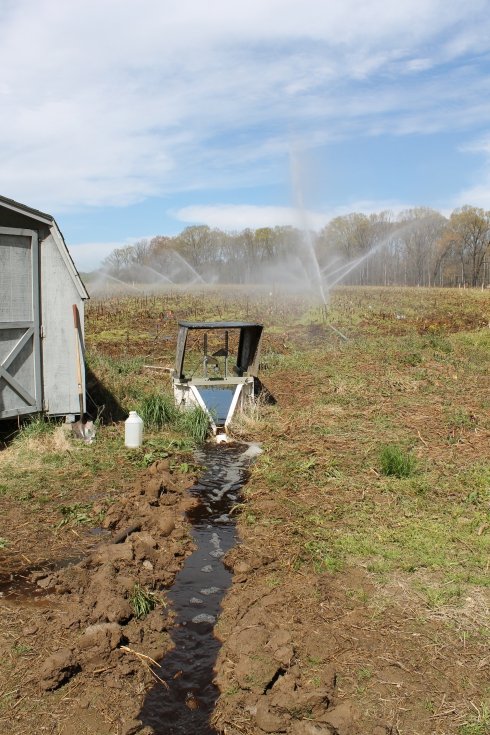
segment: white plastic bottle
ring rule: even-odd
[[[142,446],[143,426],[143,421],[136,411],[130,411],[128,419],[125,422],[125,445],[132,448]]]

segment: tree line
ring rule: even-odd
[[[249,284],[277,282],[311,282],[320,280],[326,287],[337,283],[371,285],[450,286],[488,286],[490,279],[490,212],[467,205],[453,211],[449,217],[427,207],[408,209],[395,216],[390,210],[375,214],[352,213],[334,218],[320,231],[303,231],[291,226],[281,226],[235,231],[225,231],[205,225],[189,226],[176,236],[159,236],[113,250],[103,262],[102,271],[122,281],[190,283],[226,283]]]

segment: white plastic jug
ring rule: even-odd
[[[138,447],[142,445],[143,427],[143,421],[136,411],[130,411],[128,419],[125,422],[125,445],[128,447]]]

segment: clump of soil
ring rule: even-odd
[[[127,734],[141,731],[141,723],[135,719],[146,691],[153,682],[163,687],[158,677],[159,668],[151,662],[160,660],[172,644],[167,632],[172,625],[173,614],[166,609],[165,593],[193,547],[182,512],[195,502],[185,491],[193,482],[194,478],[171,473],[168,459],[154,464],[112,504],[107,508],[102,525],[115,536],[130,526],[139,526],[120,543],[104,543],[81,562],[53,572],[34,572],[29,580],[37,591],[35,606],[21,608],[4,600],[4,609],[18,640],[23,641],[14,664],[25,657],[29,664],[21,684],[7,700],[6,712],[13,710],[23,696],[37,702],[51,692],[53,717],[64,717],[56,692],[61,687],[77,689],[78,714],[67,722],[64,733],[115,732]],[[133,595],[140,589],[156,604],[153,610],[138,618]],[[23,708],[19,708],[22,729],[28,724],[30,732],[38,731]],[[12,654],[12,642],[7,637],[1,646],[3,655]],[[116,724],[116,728],[105,729],[108,721]],[[103,697],[97,686],[103,686]],[[0,732],[3,724],[0,711]]]
[[[250,546],[237,546],[228,552],[223,561],[234,571],[234,587],[224,600],[224,612],[216,632],[223,644],[218,657],[216,683],[222,692],[212,721],[218,732],[233,735],[240,733],[288,733],[292,735],[357,735],[361,733],[360,712],[353,702],[345,699],[337,686],[337,667],[330,654],[335,645],[335,637],[317,638],[309,626],[310,620],[300,602],[301,596],[313,592],[300,580],[291,580],[279,589],[272,589],[267,583],[280,567],[278,559],[265,553],[250,553]],[[303,661],[309,657],[327,662],[315,677]]]

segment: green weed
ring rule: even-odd
[[[413,474],[416,464],[415,457],[407,452],[397,445],[385,445],[381,450],[379,456],[379,460],[383,475],[394,476],[399,478],[408,477]]]
[[[423,360],[422,356],[418,353],[407,353],[402,356],[400,360],[401,364],[408,365],[408,366],[417,367]]]
[[[447,354],[451,353],[453,350],[452,346],[449,340],[440,334],[434,333],[427,338],[427,344],[435,350]]]
[[[156,593],[138,584],[135,584],[129,602],[137,619],[144,617],[160,604],[165,607],[166,605],[163,599]]]
[[[480,708],[474,707],[478,714],[476,715],[472,715],[467,722],[462,725],[459,729],[459,735],[487,735],[490,731],[490,709],[486,702],[482,703]]]
[[[175,449],[182,452],[192,452],[195,448],[194,444],[188,439],[172,439],[168,445],[168,449]]]
[[[16,440],[25,440],[53,433],[59,424],[56,422],[43,415],[34,415],[28,417],[28,419],[22,424],[20,432]]]
[[[13,645],[12,650],[15,655],[19,656],[30,651],[31,649],[30,647],[22,643],[17,643]]]
[[[60,528],[69,523],[75,525],[79,525],[92,522],[92,519],[88,516],[88,512],[92,507],[92,503],[86,504],[74,503],[76,504],[65,506],[59,506],[59,509],[63,517],[57,527]]]
[[[209,429],[209,415],[199,406],[187,408],[181,412],[178,421],[179,428],[192,437],[196,444],[203,444],[206,440]]]
[[[457,408],[453,409],[445,409],[446,417],[446,426],[449,428],[473,428],[477,424],[475,417],[466,410],[464,409]]]
[[[178,413],[173,396],[157,391],[145,397],[141,403],[138,410],[139,414],[147,427],[158,429],[166,425],[172,425],[175,421]]]
[[[365,667],[362,667],[357,673],[357,679],[360,681],[366,681],[370,679],[372,675],[371,671]]]

